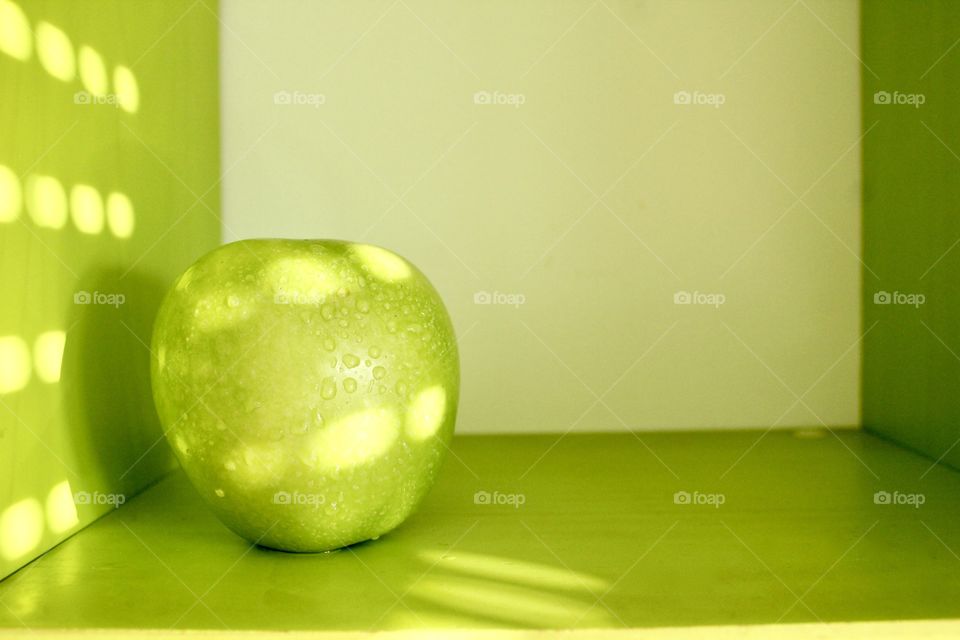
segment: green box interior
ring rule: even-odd
[[[219,242],[218,22],[211,10],[190,2],[138,3],[110,0],[90,4],[49,0],[1,4],[3,43],[27,42],[25,60],[0,51],[0,165],[9,170],[0,197],[17,218],[0,224],[0,248],[4,297],[0,310],[0,335],[6,339],[2,366],[7,375],[17,374],[0,400],[0,576],[6,575],[112,509],[113,496],[131,497],[176,466],[163,439],[150,394],[148,349],[154,316],[167,287],[187,266]],[[72,214],[59,220],[55,201],[28,206],[38,175],[47,185],[56,180],[68,202],[76,184],[94,188],[104,203],[114,191],[125,195],[133,206],[133,229],[116,234],[103,213],[79,224]],[[99,53],[111,91],[102,103],[91,103],[75,53],[85,46]],[[137,81],[138,104],[133,112],[117,106],[113,68],[129,67]],[[62,367],[48,372],[39,336],[63,331]],[[35,36],[43,22],[57,27],[72,45],[65,49]],[[41,49],[50,68],[62,68],[65,80],[53,76],[41,61]],[[28,28],[17,20],[10,7],[19,6]],[[89,503],[74,505],[74,494],[90,496]],[[77,304],[88,294],[91,304]]]
[[[959,446],[960,327],[951,322],[960,304],[953,285],[960,270],[960,222],[950,215],[960,183],[954,179],[960,147],[955,40],[960,29],[960,6],[947,0],[913,3],[873,0],[862,3],[864,316],[862,430],[829,431],[460,437],[428,503],[405,525],[382,540],[327,554],[300,557],[251,547],[215,521],[175,467],[160,433],[148,392],[149,334],[161,294],[178,273],[219,241],[217,19],[210,2],[131,3],[103,0],[94,12],[77,2],[21,2],[31,26],[44,19],[59,26],[75,44],[95,47],[107,62],[132,67],[140,86],[137,112],[73,101],[81,83],[51,78],[34,55],[25,62],[0,54],[1,105],[0,164],[14,171],[21,185],[37,174],[127,194],[135,207],[136,228],[129,239],[81,232],[72,219],[59,229],[37,227],[26,210],[0,228],[5,299],[0,315],[0,335],[20,338],[31,350],[41,333],[62,329],[67,335],[59,381],[40,380],[42,356],[30,353],[30,381],[0,398],[1,505],[7,521],[0,575],[12,574],[0,583],[0,636],[16,637],[24,629],[111,629],[120,637],[151,629],[371,631],[422,627],[518,629],[708,627],[721,636],[724,626],[775,624],[781,637],[797,624],[960,620],[960,529],[957,522]],[[65,481],[74,493],[128,496],[128,505],[79,505],[74,523],[53,490]],[[523,508],[474,504],[477,490],[524,495]],[[924,94],[923,109],[874,102],[877,91]],[[77,305],[73,296],[79,291],[122,293],[124,305]],[[724,506],[675,504],[676,492],[723,494]],[[922,306],[874,303],[882,292],[925,295]],[[924,495],[923,506],[876,504],[876,494]],[[908,638],[931,626],[893,627]],[[50,524],[73,522],[57,532]]]
[[[953,212],[959,195],[960,143],[960,88],[955,81],[960,71],[960,57],[952,55],[960,22],[960,4],[946,0],[930,0],[919,3],[871,0],[862,6],[862,56],[867,66],[863,73],[863,143],[864,206],[863,245],[864,276],[863,299],[865,338],[863,352],[863,427],[955,467],[960,467],[960,328],[956,320],[960,307],[957,284],[960,273],[960,219]],[[875,92],[922,94],[926,99],[921,108],[875,103]],[[875,304],[875,296],[896,293],[925,295],[923,305]]]

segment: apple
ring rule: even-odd
[[[262,546],[297,552],[326,551],[377,537],[399,526],[415,509],[434,483],[453,433],[459,395],[459,361],[452,324],[437,291],[417,268],[397,254],[376,246],[338,241],[263,239],[224,244],[195,263],[176,282],[159,309],[153,332],[151,377],[154,399],[165,434],[189,479],[222,522],[239,535]]]

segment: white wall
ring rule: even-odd
[[[413,0],[345,2],[222,0],[223,197],[225,238],[303,237],[363,240],[392,248],[422,267],[445,298],[461,338],[463,383],[460,432],[718,428],[858,423],[860,234],[858,9],[855,0],[530,2]],[[521,307],[474,304],[476,291],[516,293],[526,297]],[[673,304],[681,290],[725,295],[721,307]],[[674,104],[678,91],[723,94],[721,106]],[[474,104],[477,91],[522,95],[523,105]],[[302,104],[275,104],[280,90]]]

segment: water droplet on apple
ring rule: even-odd
[[[225,470],[226,469],[229,471],[234,471],[236,468],[236,463],[231,460],[229,460],[224,463]]]
[[[224,489],[218,488],[215,490],[215,494],[222,499],[225,495]]]
[[[234,295],[230,295],[227,299],[227,303],[229,307],[233,307],[234,308],[240,306],[240,299]]]
[[[336,346],[335,340],[331,337],[326,337],[323,341],[323,347],[328,351],[333,351]]]
[[[322,398],[329,400],[333,399],[337,393],[336,381],[331,377],[325,377],[321,384],[321,394]]]
[[[310,429],[310,423],[307,419],[298,425],[294,423],[290,426],[289,430],[292,435],[301,435],[305,433]]]
[[[364,300],[358,301],[357,307],[358,311],[362,313],[368,313],[370,309],[369,301]]]
[[[329,304],[324,304],[321,308],[321,316],[326,320],[332,320],[335,314],[333,307]]]
[[[382,379],[386,374],[386,370],[383,366],[378,366],[373,368],[372,374],[375,379]]]
[[[376,346],[372,346],[369,350],[369,355],[373,358],[379,358],[381,354],[382,353],[380,348]]]
[[[356,355],[348,353],[343,356],[342,359],[344,366],[351,369],[359,365],[360,359]]]
[[[357,388],[357,382],[353,377],[345,378],[343,382],[344,390],[349,393],[354,393]]]

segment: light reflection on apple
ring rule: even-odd
[[[155,324],[153,374],[154,395],[162,423],[188,477],[222,521],[237,533],[264,546],[296,551],[327,550],[376,537],[393,529],[411,514],[434,482],[454,428],[459,386],[459,365],[452,327],[439,296],[423,275],[402,258],[382,248],[333,241],[255,240],[229,244],[207,255],[183,274],[164,302]]]

